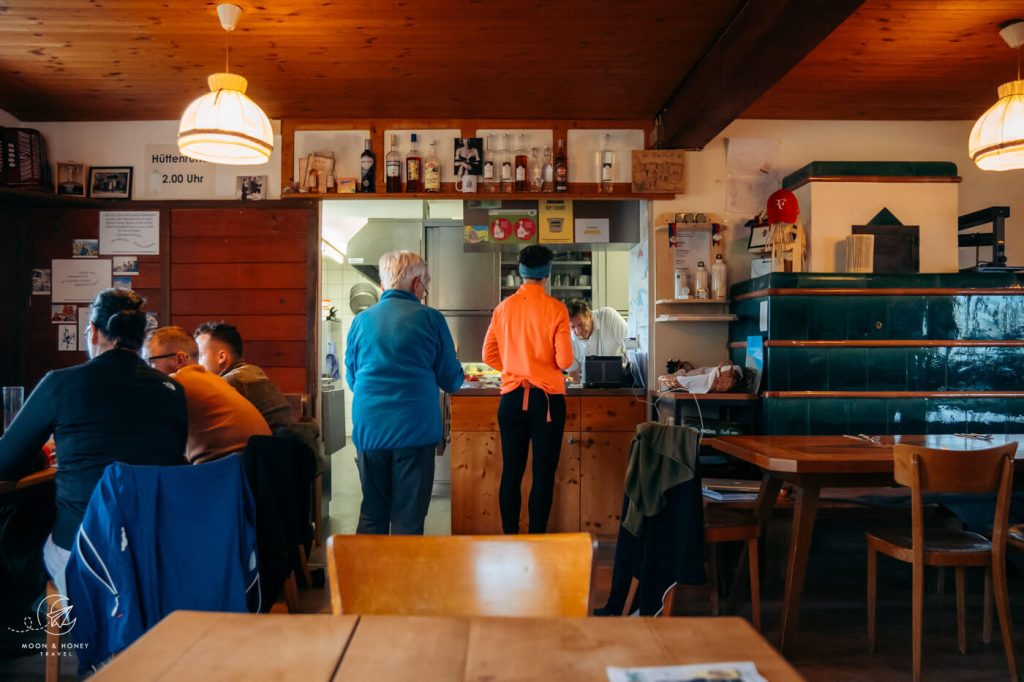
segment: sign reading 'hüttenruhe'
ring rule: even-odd
[[[215,190],[216,166],[210,163],[193,159],[182,154],[176,145],[146,145],[145,150],[146,159],[144,173],[147,198],[158,199],[204,199],[213,197]]]

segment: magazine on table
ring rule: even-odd
[[[758,672],[753,662],[722,662],[720,663],[705,663],[690,665],[658,667],[628,668],[607,667],[609,682],[768,682]]]
[[[760,481],[728,479],[704,478],[702,482],[704,497],[719,501],[744,501],[756,499],[760,486]]]

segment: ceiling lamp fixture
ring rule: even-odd
[[[178,139],[179,150],[188,157],[217,164],[240,165],[262,164],[267,162],[273,150],[273,131],[269,119],[259,106],[245,94],[247,87],[246,79],[238,75],[229,73],[229,44],[226,48],[226,72],[213,74],[208,77],[210,92],[193,101],[184,112],[179,126]],[[232,4],[217,4],[217,11],[221,25],[228,34],[235,29],[243,12],[242,8]]]
[[[1024,42],[1024,20],[1017,19],[1004,23],[999,34],[1010,47],[1018,50],[1017,80],[1002,84],[998,89],[999,100],[981,116],[972,129],[969,140],[969,154],[979,168],[985,170],[1002,171],[1024,168],[1024,82],[1021,78],[1021,58],[1020,49]]]

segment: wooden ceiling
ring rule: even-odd
[[[300,0],[236,0],[247,11],[232,39],[231,69],[249,79],[249,93],[272,118],[543,118],[652,119],[683,76],[708,50],[744,0],[346,0],[335,2]],[[223,69],[225,34],[219,24],[214,3],[147,0],[0,0],[0,106],[23,121],[177,119],[190,101],[206,91],[206,75]]]
[[[1015,54],[997,37],[997,24],[1024,13],[1024,0],[773,0],[340,0],[237,0],[247,12],[231,41],[231,70],[249,78],[251,95],[272,118],[325,118],[650,119],[664,111],[670,146],[698,148],[735,117],[817,119],[974,119],[994,101],[996,86],[1014,77]],[[23,121],[175,119],[204,89],[207,74],[223,69],[225,36],[216,18],[215,3],[153,0],[0,0],[0,107]]]
[[[1024,18],[1024,0],[869,0],[742,115],[746,118],[903,120],[975,120],[997,100],[996,87],[1015,78],[1017,56],[998,35],[999,25],[1008,19]]]

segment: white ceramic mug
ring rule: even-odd
[[[478,186],[478,176],[467,174],[457,178],[456,187],[457,191],[465,193],[476,193]]]

